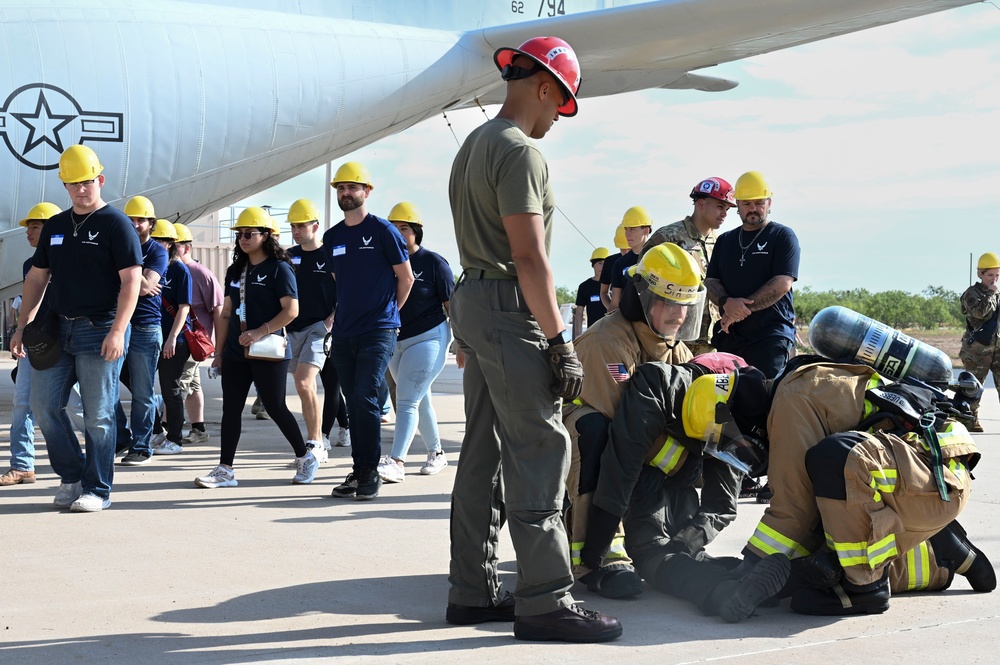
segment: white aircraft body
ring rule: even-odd
[[[573,44],[583,67],[582,98],[653,88],[728,90],[737,83],[695,72],[720,63],[968,4],[969,0],[669,0],[642,3],[590,0],[396,0],[286,1],[0,0],[0,174],[0,231],[13,228],[32,205],[43,200],[69,204],[55,170],[61,150],[76,142],[95,149],[105,168],[104,199],[114,205],[137,193],[151,198],[159,215],[188,222],[450,109],[501,101],[503,88],[491,58],[494,50],[544,33],[559,36]]]

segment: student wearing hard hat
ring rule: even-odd
[[[223,305],[223,295],[221,285],[213,272],[193,258],[193,236],[187,225],[175,222],[174,226],[178,236],[175,245],[180,259],[188,269],[191,275],[192,293],[191,316],[197,318],[208,333],[215,340],[216,348],[220,348],[219,340],[214,337],[214,332],[218,329]],[[199,362],[189,357],[185,363],[180,382],[185,399],[185,407],[191,427],[189,432],[182,440],[184,446],[208,442],[209,438],[204,421],[204,398],[200,381]]]
[[[1000,293],[998,293],[998,281],[1000,281],[1000,259],[994,252],[986,252],[978,259],[977,272],[980,281],[969,287],[962,295],[960,301],[963,314],[966,318],[967,329],[963,337],[959,356],[967,370],[973,373],[980,382],[984,382],[988,373],[992,372],[995,383],[1000,386],[1000,355],[997,351],[998,344],[997,321],[1000,314]],[[970,431],[982,432],[983,428],[978,418],[979,404],[978,399],[972,406],[977,418]]]
[[[584,312],[586,314],[587,327],[592,326],[606,314],[606,308],[601,300],[600,293],[601,286],[600,277],[605,261],[609,257],[610,253],[608,249],[603,247],[598,247],[591,254],[590,261],[593,272],[593,276],[587,279],[579,285],[575,303],[573,327],[574,339],[580,335],[583,329]]]
[[[691,214],[682,220],[667,225],[655,231],[646,242],[643,251],[667,241],[676,244],[693,255],[699,266],[703,280],[716,243],[718,229],[722,226],[730,209],[736,206],[732,185],[722,178],[713,177],[702,180],[693,187],[690,193],[694,208]],[[718,309],[710,302],[703,313],[702,327],[697,339],[686,343],[694,355],[711,352],[715,349],[710,342],[712,327],[719,318]]]
[[[72,202],[71,208],[50,218],[43,228],[24,289],[24,325],[31,321],[46,290],[51,290],[51,310],[57,313],[61,353],[54,365],[42,371],[43,380],[33,381],[31,404],[46,441],[50,463],[62,481],[53,504],[77,512],[95,512],[110,507],[116,442],[115,407],[119,398],[119,376],[130,333],[129,322],[136,305],[141,283],[141,257],[139,240],[127,216],[103,202],[100,192],[106,180],[98,156],[86,145],[72,145],[60,157],[58,174]],[[78,381],[80,386],[86,429],[86,449],[83,455],[65,409],[71,387]],[[12,354],[24,357],[23,330],[20,323],[11,343]]]
[[[630,251],[623,224],[619,223],[616,229],[614,237],[614,247],[619,250],[619,254],[610,254],[605,260],[600,276],[600,298],[607,311],[611,304],[611,281],[616,268],[617,262]]]
[[[638,262],[639,255],[651,232],[653,221],[647,210],[641,206],[633,206],[625,212],[622,222],[629,251],[623,254],[615,264],[611,277],[611,303],[607,311],[612,312],[618,308],[623,288],[628,280],[628,270]]]
[[[31,382],[33,373],[31,364],[25,359],[20,359],[17,365],[9,438],[10,442],[11,460],[9,470],[0,476],[0,486],[34,483],[36,479],[34,469],[35,456],[34,439],[34,430],[35,424],[29,403]],[[42,202],[32,207],[26,217],[20,221],[20,226],[25,227],[28,243],[33,248],[37,247],[42,228],[47,220],[60,212],[59,206],[46,202]],[[41,304],[34,318],[39,319],[48,313],[48,303],[46,298]],[[28,257],[23,264],[23,277],[27,276],[32,264],[32,258]]]
[[[125,453],[120,463],[124,466],[141,466],[152,460],[153,446],[163,442],[165,435],[153,433],[159,429],[159,418],[154,387],[163,343],[161,323],[162,297],[162,281],[168,265],[168,252],[150,236],[157,218],[152,202],[144,196],[135,196],[128,200],[123,210],[130,219],[138,237],[143,258],[141,285],[137,305],[131,319],[131,339],[121,372],[122,383],[129,389],[131,396],[130,420],[126,422],[125,413],[120,402],[116,406],[118,439],[117,448]]]
[[[772,191],[760,172],[751,171],[741,175],[736,184],[734,193],[742,226],[719,236],[708,267],[705,283],[711,300],[719,309],[722,318],[713,328],[712,344],[717,350],[739,355],[770,378],[776,377],[789,359],[795,340],[794,310],[792,287],[798,276],[800,254],[799,243],[793,229],[769,220]]]

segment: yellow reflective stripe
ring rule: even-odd
[[[676,468],[678,461],[684,453],[684,448],[673,437],[668,435],[664,444],[649,464],[654,467],[660,469],[663,473],[669,475]]]
[[[869,484],[873,491],[873,500],[877,503],[882,501],[881,493],[877,490],[877,484],[874,478],[872,478]]]
[[[608,560],[621,559],[629,557],[628,556],[625,550],[624,537],[622,536],[616,536],[612,541],[609,551],[605,558]]]
[[[864,399],[864,409],[862,421],[868,417],[874,413],[874,407],[868,399]]]
[[[907,590],[926,589],[930,583],[930,555],[926,540],[906,553],[906,560],[908,575]]]
[[[898,478],[898,473],[896,469],[890,468],[884,468],[882,469],[873,469],[871,472],[872,482],[871,486],[877,490],[886,493],[893,493],[896,487]]]
[[[949,446],[960,445],[970,445],[974,443],[973,439],[963,424],[956,422],[948,424],[944,431],[938,433],[939,446],[943,449]]]
[[[828,546],[836,552],[840,563],[842,567],[865,565],[873,568],[899,553],[896,547],[895,535],[891,534],[875,543],[870,544],[864,541],[856,542],[837,542],[827,532],[826,537]]]
[[[571,561],[572,565],[582,565],[581,553],[584,546],[584,542],[572,542],[571,545]]]
[[[881,376],[875,371],[870,377],[866,385],[866,391],[874,389],[883,386],[884,382]],[[869,399],[864,399],[864,412],[862,420],[873,414],[875,410]]]
[[[748,542],[750,545],[756,547],[767,555],[780,553],[792,558],[811,554],[806,548],[761,522]]]

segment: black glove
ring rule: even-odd
[[[555,394],[568,401],[577,398],[582,390],[584,374],[583,368],[575,352],[572,342],[568,342],[564,344],[551,345],[548,349],[549,356],[555,377],[552,389]]]
[[[620,522],[621,518],[593,504],[588,517],[587,534],[584,546],[581,552],[581,563],[592,570],[599,569],[602,560],[609,550]]]

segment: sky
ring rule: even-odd
[[[746,170],[762,171],[774,192],[771,219],[791,227],[800,239],[801,263],[796,288],[921,291],[930,285],[960,292],[970,284],[970,262],[986,251],[1000,252],[1000,7],[978,4],[707,69],[703,73],[740,81],[738,88],[722,93],[658,90],[581,100],[577,117],[561,119],[538,145],[547,159],[558,206],[550,256],[556,285],[573,289],[591,274],[588,258],[595,245],[613,248],[613,232],[628,207],[645,206],[657,225],[678,221],[692,210],[688,192],[703,177],[718,176],[733,182]],[[424,219],[424,246],[445,256],[457,274],[460,270],[447,194],[448,175],[460,141],[487,118],[476,108],[434,118],[335,161],[361,161],[371,172],[375,186],[368,209],[384,217],[399,200],[416,203]],[[322,207],[327,185],[322,167],[258,194],[241,204],[286,207],[297,198],[310,198]],[[733,211],[720,231],[737,228],[739,219]],[[485,108],[491,118],[499,109]]]

